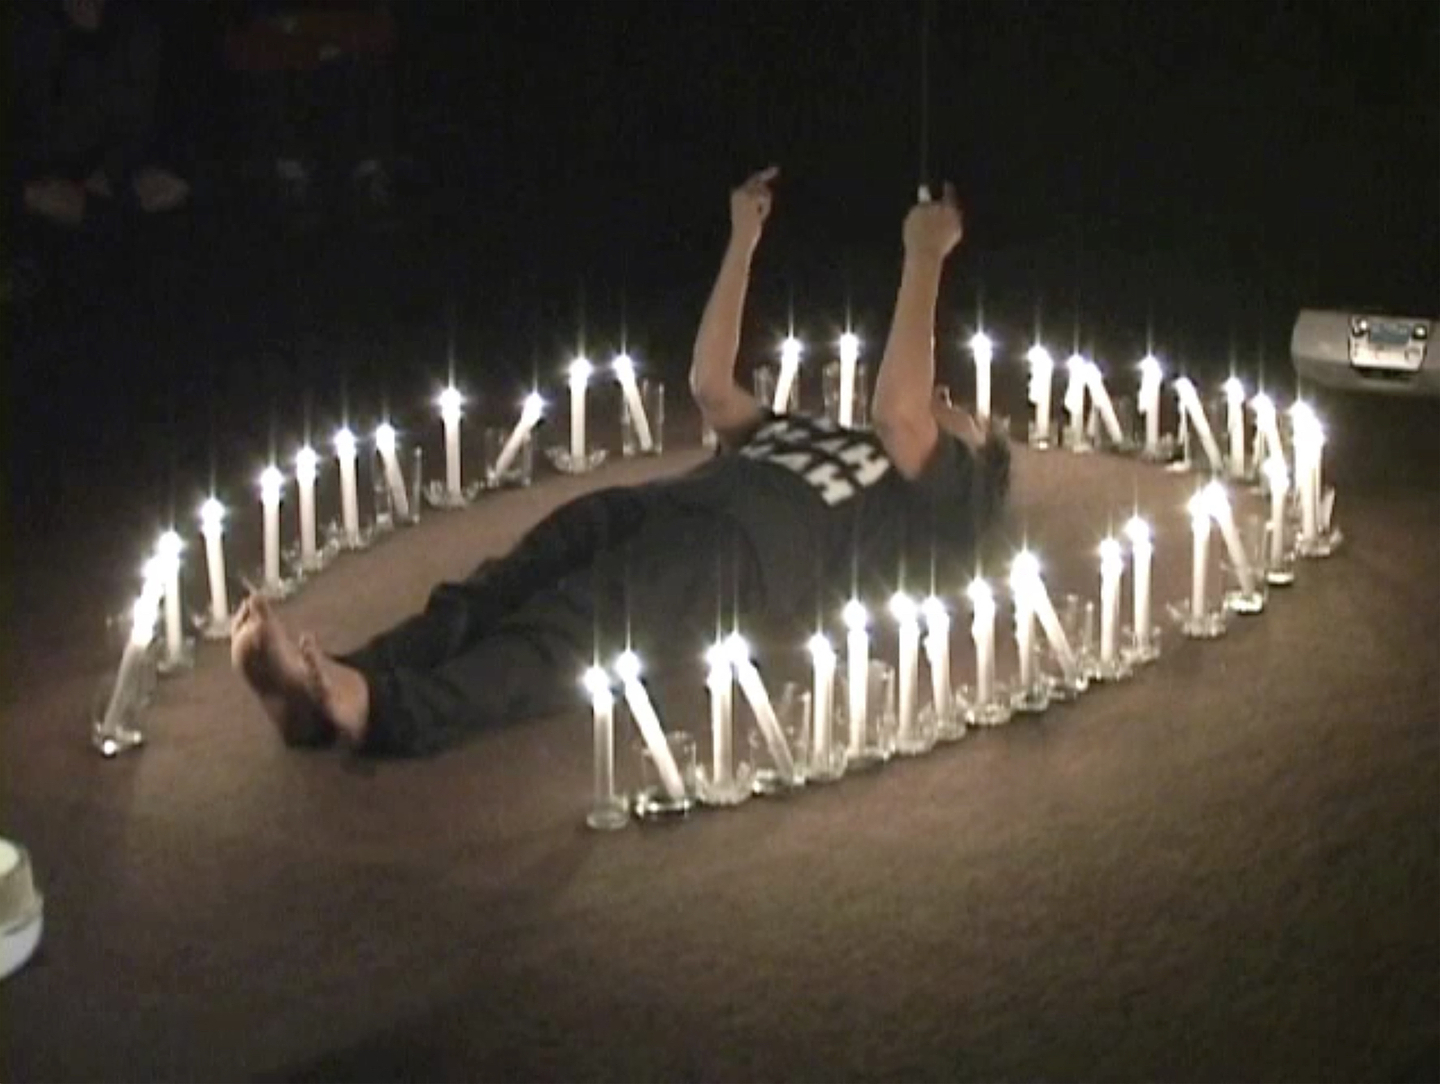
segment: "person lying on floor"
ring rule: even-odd
[[[329,655],[307,634],[293,639],[265,598],[253,594],[242,603],[233,630],[231,659],[289,745],[318,745],[339,739],[365,753],[426,755],[488,728],[559,711],[576,704],[581,669],[633,642],[646,658],[698,657],[717,629],[717,606],[730,608],[729,620],[808,620],[835,610],[831,592],[893,576],[899,567],[967,569],[984,530],[1000,516],[1009,486],[1009,447],[1000,433],[988,433],[935,386],[934,323],[943,262],[963,236],[954,191],[910,209],[903,226],[904,264],[892,322],[872,400],[873,431],[847,430],[820,418],[770,412],[736,382],[734,373],[751,262],[773,203],[774,167],[752,176],[730,195],[731,236],[695,342],[689,385],[705,421],[720,436],[721,453],[686,473],[635,486],[602,489],[564,504],[531,529],[508,555],[484,562],[468,579],[435,587],[423,610],[349,654]]]

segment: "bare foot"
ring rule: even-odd
[[[311,671],[297,645],[262,595],[252,594],[242,603],[235,617],[231,638],[232,665],[255,693],[288,746],[321,744],[334,737],[334,728],[327,720],[317,686],[312,680]]]
[[[362,673],[327,656],[309,634],[300,636],[299,650],[308,672],[310,688],[314,691],[323,714],[333,727],[349,742],[358,745],[363,741],[369,716],[369,688]]]

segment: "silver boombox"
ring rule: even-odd
[[[1437,321],[1433,319],[1362,312],[1302,310],[1297,319],[1291,338],[1292,363],[1301,378],[1338,390],[1388,394],[1440,396],[1440,358],[1431,343]]]

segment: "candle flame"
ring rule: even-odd
[[[621,353],[613,359],[611,367],[617,378],[623,381],[632,381],[635,377],[635,367],[633,359],[627,353]]]
[[[382,455],[390,456],[395,453],[397,434],[395,428],[389,422],[379,424],[374,435],[377,448]]]
[[[993,592],[988,582],[980,578],[976,578],[967,585],[966,594],[973,606],[977,609],[993,608],[994,604]]]
[[[993,359],[994,344],[991,338],[982,331],[977,331],[970,339],[968,345],[977,362],[988,363]]]
[[[157,552],[159,556],[167,561],[177,561],[184,547],[183,541],[177,532],[172,529],[162,533],[157,543]]]
[[[840,336],[839,344],[840,358],[844,363],[852,363],[858,359],[861,345],[858,336],[851,332],[846,332]]]
[[[1011,572],[1011,580],[1012,586],[1019,584],[1027,584],[1039,578],[1040,574],[1040,564],[1034,554],[1026,550],[1022,550],[1012,559]]]
[[[1053,367],[1053,357],[1044,346],[1037,344],[1028,349],[1026,356],[1029,365],[1047,368]]]
[[[568,373],[570,385],[584,385],[593,373],[593,366],[587,358],[581,356],[576,358],[569,364]]]
[[[795,336],[791,335],[785,338],[781,345],[781,360],[783,365],[798,365],[803,351],[803,346]]]
[[[1108,537],[1101,542],[1099,552],[1103,568],[1117,568],[1123,565],[1123,556],[1121,544],[1114,537]]]
[[[464,399],[459,390],[453,385],[449,385],[437,396],[437,402],[444,420],[458,419],[462,410]]]
[[[262,471],[259,481],[262,493],[262,499],[266,501],[278,500],[283,489],[285,480],[283,475],[276,466],[270,465]]]
[[[1275,404],[1265,392],[1259,392],[1251,399],[1251,407],[1258,416],[1273,418],[1276,412]]]
[[[1235,402],[1243,401],[1245,397],[1245,389],[1243,384],[1238,377],[1232,376],[1227,379],[1222,387],[1223,392],[1230,401]]]
[[[892,615],[897,621],[903,624],[909,624],[916,620],[918,612],[915,602],[911,597],[901,592],[896,592],[889,601],[889,608]]]
[[[1148,546],[1152,543],[1152,533],[1148,522],[1139,516],[1134,516],[1125,524],[1124,532],[1131,542],[1133,546],[1138,548]]]
[[[1148,354],[1139,362],[1139,368],[1143,379],[1147,381],[1157,381],[1163,378],[1163,368],[1160,361],[1152,354]]]
[[[922,604],[922,612],[928,625],[933,627],[944,623],[948,618],[948,613],[942,601],[937,596],[931,595]]]
[[[816,663],[834,662],[836,658],[835,650],[828,639],[822,633],[815,633],[807,643],[807,648]]]
[[[598,666],[593,666],[585,670],[582,676],[582,685],[592,698],[598,699],[603,695],[608,695],[610,691],[610,683],[609,678],[604,669]]]
[[[537,418],[542,415],[545,407],[545,402],[542,396],[537,392],[531,392],[525,399],[522,405],[522,414],[529,417]]]
[[[207,533],[218,532],[221,528],[226,512],[224,505],[216,498],[210,497],[203,502],[199,513],[203,531]]]
[[[868,622],[868,614],[863,604],[856,599],[852,599],[847,603],[842,612],[842,619],[847,628],[851,631],[864,631]]]
[[[307,445],[298,451],[295,459],[297,479],[304,484],[309,484],[315,481],[318,469],[318,457],[314,449]]]
[[[334,439],[334,444],[337,454],[343,457],[354,457],[356,453],[356,438],[353,432],[347,427],[343,427],[336,432]]]
[[[642,669],[639,657],[633,650],[627,650],[618,656],[615,665],[615,671],[622,681],[628,683],[638,680]]]
[[[727,658],[734,664],[738,666],[748,661],[750,656],[750,649],[746,640],[738,633],[732,633],[723,641],[723,650]]]

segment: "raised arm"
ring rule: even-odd
[[[773,202],[770,185],[779,172],[774,166],[752,176],[731,194],[731,236],[696,336],[689,381],[692,393],[705,421],[727,446],[739,443],[760,421],[764,412],[757,400],[735,381],[735,368],[752,258]]]
[[[935,371],[934,336],[938,292],[945,259],[962,237],[961,219],[953,188],[947,184],[942,201],[918,203],[908,214],[904,226],[904,263],[891,326],[872,399],[872,420],[878,436],[897,470],[907,478],[918,477],[930,460],[939,441],[940,430],[932,406]]]

